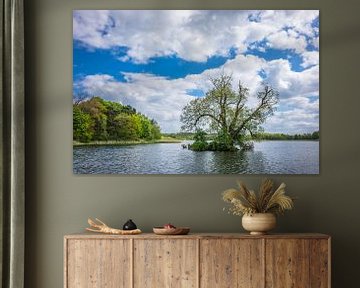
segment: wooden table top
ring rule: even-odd
[[[65,239],[161,239],[165,238],[184,239],[209,239],[213,238],[222,239],[282,239],[328,239],[331,237],[329,235],[318,233],[284,233],[286,234],[278,233],[272,233],[264,235],[251,235],[247,233],[190,233],[187,235],[157,235],[153,233],[144,233],[136,235],[115,235],[87,232],[82,233],[78,233],[70,234],[64,236]]]

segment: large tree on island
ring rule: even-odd
[[[244,147],[244,136],[248,134],[252,135],[262,130],[261,126],[266,120],[275,111],[279,96],[279,93],[268,84],[263,83],[261,89],[256,94],[258,101],[255,107],[251,108],[246,106],[249,95],[249,89],[243,86],[239,80],[236,91],[232,85],[233,81],[232,76],[222,74],[218,78],[210,78],[213,88],[207,92],[205,96],[197,98],[189,102],[183,109],[181,117],[181,122],[183,123],[182,130],[187,131],[201,131],[202,134],[204,130],[217,134],[215,141],[206,147],[203,144],[201,149],[194,148],[193,150],[233,150],[237,144]]]

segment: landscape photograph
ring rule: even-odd
[[[319,174],[319,10],[73,10],[73,174]]]

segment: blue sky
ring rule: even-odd
[[[126,48],[120,49],[115,51],[99,49],[93,50],[86,49],[82,44],[75,40],[73,52],[74,58],[74,64],[73,73],[75,82],[81,80],[84,75],[99,74],[106,74],[113,75],[118,81],[125,81],[122,72],[147,73],[166,77],[170,79],[182,78],[190,74],[199,74],[208,69],[216,68],[223,65],[227,60],[235,57],[235,53],[233,52],[227,57],[215,55],[207,59],[206,62],[202,62],[188,61],[174,55],[163,57],[158,57],[150,58],[147,63],[135,63],[131,61],[119,61],[118,58],[126,56]]]
[[[100,96],[105,99],[131,105],[143,113],[157,121],[164,132],[178,132],[181,125],[179,120],[182,107],[196,97],[203,97],[210,87],[209,77],[214,77],[223,71],[232,75],[234,79],[234,87],[239,80],[250,89],[249,107],[256,105],[256,92],[261,86],[262,81],[268,82],[280,92],[280,100],[277,111],[264,125],[265,130],[269,132],[298,133],[311,132],[319,129],[319,12],[307,10],[251,11],[218,11],[134,10],[78,10],[73,12],[73,73],[74,93]]]

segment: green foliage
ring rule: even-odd
[[[78,107],[75,106],[73,110],[73,138],[81,142],[87,143],[87,142],[91,141],[92,138],[94,133],[93,128],[93,121],[90,115],[84,112]]]
[[[151,128],[150,137],[152,137],[152,139],[160,139],[161,137],[161,129],[157,122],[156,121],[152,119],[151,122],[152,125],[150,126]]]
[[[296,134],[293,135],[281,133],[257,133],[252,135],[252,137],[248,137],[254,140],[319,140],[319,131],[316,131],[312,133]]]
[[[195,134],[196,133],[190,132],[180,132],[178,133],[163,133],[161,134],[165,137],[170,137],[175,139],[184,140],[194,140]],[[206,137],[207,140],[209,140],[213,138],[213,135],[207,134]]]
[[[312,133],[311,136],[312,139],[315,140],[319,139],[319,131],[316,131]]]
[[[107,101],[99,97],[93,97],[93,98],[73,104],[73,140],[84,143],[91,141],[111,141],[134,140],[154,140],[162,138],[160,128],[156,121],[147,117],[144,115],[139,113],[132,107],[128,105],[126,106],[111,101]]]
[[[189,149],[195,151],[206,151],[210,150],[208,148],[208,143],[204,142],[195,142],[189,146]]]
[[[213,140],[213,141],[208,142],[207,139],[207,134],[204,130],[198,129],[195,134],[194,137],[194,143],[189,146],[190,149],[194,151],[233,151],[237,150],[234,145],[232,140],[230,136],[225,133],[223,133],[219,132],[219,133]]]
[[[200,130],[197,130],[194,136],[195,143],[196,142],[206,142],[206,137],[207,133],[205,131],[198,129]]]
[[[257,105],[252,108],[246,106],[249,95],[249,89],[245,87],[239,82],[236,91],[233,87],[233,82],[231,76],[223,74],[216,78],[210,79],[213,86],[204,97],[194,99],[187,104],[183,109],[180,119],[183,124],[182,130],[188,132],[192,132],[199,129],[217,133],[216,139],[207,146],[208,150],[221,151],[229,151],[236,150],[236,145],[239,144],[241,148],[250,146],[240,141],[241,135],[252,134],[262,131],[261,125],[265,122],[268,117],[272,115],[276,108],[278,101],[278,92],[268,85],[264,83],[261,90],[256,93],[258,101]]]
[[[237,150],[234,145],[234,141],[226,131],[222,130],[221,130],[213,141],[209,143],[209,150],[214,151],[233,151]]]
[[[200,129],[198,129],[195,134],[194,137],[194,143],[189,146],[190,149],[194,151],[204,151],[209,150],[208,144],[206,140],[206,132]]]
[[[114,118],[114,128],[113,132],[114,132],[113,136],[114,138],[113,140],[117,139],[126,140],[134,140],[139,138],[138,135],[138,128],[137,124],[132,116],[124,113],[120,114]]]

